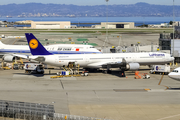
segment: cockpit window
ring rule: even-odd
[[[175,72],[178,73],[178,70],[174,70],[171,72]]]

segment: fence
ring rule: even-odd
[[[32,103],[22,102],[10,101],[0,100],[0,116],[3,118],[10,118],[19,119],[34,120],[51,119],[53,119],[55,111],[54,112],[54,107],[55,106],[46,104]]]
[[[22,102],[12,101],[0,100],[0,115],[2,120],[7,120],[8,118],[12,119],[13,118],[14,120],[18,119],[29,120],[106,120],[108,119],[95,118],[91,117],[87,117],[72,115],[67,115],[63,114],[55,113],[54,106],[49,104],[32,103]]]
[[[96,118],[90,117],[80,116],[72,115],[68,115],[56,113],[54,115],[54,119],[52,120],[110,120],[108,119]]]

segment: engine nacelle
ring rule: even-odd
[[[133,70],[138,70],[140,66],[139,63],[129,63],[127,64],[126,65],[126,70],[130,70],[135,71]]]
[[[15,56],[9,55],[5,55],[3,58],[4,62],[13,62],[15,60]]]
[[[133,70],[138,70],[140,66],[139,63],[126,63],[119,68],[124,71],[130,70],[135,71]]]

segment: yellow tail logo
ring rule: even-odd
[[[31,39],[29,43],[30,48],[32,49],[36,49],[38,46],[38,41],[35,39]]]

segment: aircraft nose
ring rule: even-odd
[[[171,73],[169,73],[168,76],[169,78],[171,75]]]
[[[172,73],[169,73],[168,76],[169,78],[173,78],[173,77]]]

